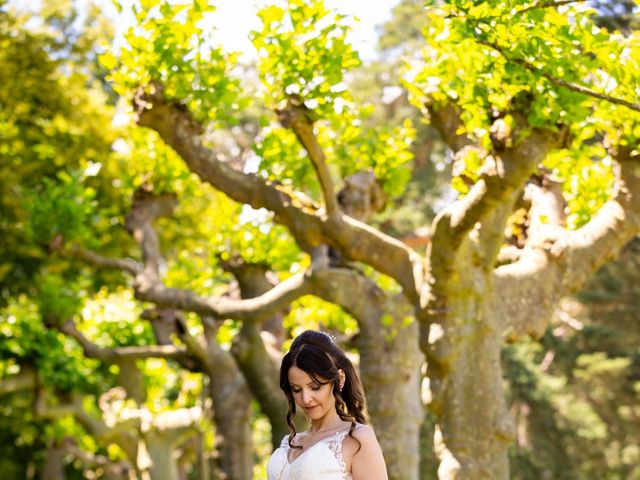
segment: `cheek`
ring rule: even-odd
[[[333,396],[332,389],[328,388],[326,391],[322,392],[322,397],[323,403],[331,403],[335,402],[335,397]]]

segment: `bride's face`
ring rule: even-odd
[[[308,417],[312,420],[319,420],[329,413],[335,412],[335,398],[332,392],[333,387],[333,383],[326,379],[318,378],[322,383],[317,382],[308,373],[293,365],[289,370],[288,374],[288,378],[296,405],[303,410]]]

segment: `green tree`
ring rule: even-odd
[[[512,478],[633,478],[637,473],[637,418],[632,414],[637,408],[637,347],[638,343],[637,314],[637,289],[638,241],[637,237],[623,251],[618,260],[602,267],[577,296],[563,300],[548,329],[539,342],[528,341],[508,346],[503,352],[504,369],[510,381],[509,396],[516,423],[517,439],[511,453]]]
[[[233,171],[198,141],[210,110],[201,111],[193,93],[181,97],[182,72],[198,67],[197,63],[171,70],[146,41],[121,58],[124,68],[113,79],[133,89],[130,72],[143,81],[136,105],[140,125],[154,128],[201,178],[237,201],[273,211],[275,221],[286,226],[300,247],[312,254],[312,268],[323,264],[316,257],[324,244],[348,261],[360,262],[395,280],[402,291],[393,312],[407,312],[396,317],[383,313],[371,331],[387,331],[382,340],[393,351],[402,333],[412,328],[413,315],[420,321],[432,396],[431,406],[439,421],[440,477],[507,477],[507,447],[513,431],[501,392],[500,348],[503,340],[527,333],[540,336],[559,297],[579,287],[598,265],[638,232],[634,214],[612,215],[608,210],[634,212],[635,110],[632,69],[620,67],[620,62],[637,62],[634,42],[603,31],[592,25],[592,11],[573,6],[522,5],[511,15],[505,15],[506,4],[454,2],[431,10],[424,67],[414,69],[407,83],[418,105],[426,107],[432,123],[455,153],[453,183],[461,198],[439,214],[432,226],[432,240],[425,257],[341,213],[331,174],[343,177],[368,165],[391,195],[397,192],[399,168],[391,162],[403,157],[353,148],[348,140],[368,137],[347,127],[359,125],[349,98],[341,89],[342,73],[354,60],[333,27],[322,28],[325,15],[320,4],[303,6],[293,1],[288,11],[273,6],[262,11],[264,29],[253,37],[260,55],[265,102],[273,107],[284,130],[270,129],[269,134],[278,136],[277,147],[261,152],[269,169],[260,177]],[[307,190],[323,206],[319,207],[278,186],[287,167],[274,168],[276,159],[291,168],[291,184],[302,189],[310,175],[290,134],[303,146],[317,177],[317,186]],[[393,454],[399,418],[380,434],[393,478],[416,476],[416,462]],[[371,344],[359,343],[364,378],[371,386],[372,419],[381,427],[388,409],[381,407]],[[579,43],[591,59],[569,69],[562,52],[572,52]],[[563,178],[570,216],[563,218],[561,191],[548,177],[547,170]],[[149,24],[152,38],[166,46],[166,29]],[[403,442],[405,451],[415,460],[415,442]],[[365,315],[354,314],[366,339]],[[525,235],[517,231],[522,224],[522,207],[528,223]],[[619,178],[609,170],[613,163],[622,166]],[[332,299],[353,313],[355,309],[342,299]],[[611,52],[625,53],[616,63],[611,63]],[[215,316],[232,316],[230,310],[213,310]],[[177,51],[179,61],[189,47],[182,44]],[[583,169],[593,166],[591,174],[581,181]],[[145,62],[135,61],[141,57],[136,48],[144,49]],[[317,37],[306,32],[314,27],[317,20]],[[508,225],[512,231],[506,240],[503,232]],[[202,308],[182,302],[180,308]],[[142,68],[152,58],[153,70]],[[314,285],[313,293],[321,296],[321,287]],[[593,75],[594,86],[583,85]],[[364,157],[370,163],[353,165]],[[227,102],[219,113],[229,112]],[[189,114],[180,105],[192,106]]]
[[[187,371],[178,368],[177,381],[168,383],[166,392],[158,378],[171,376],[171,364],[162,371],[150,369],[143,361],[144,357],[179,359],[186,357],[175,349],[149,347],[150,324],[131,327],[130,320],[140,314],[139,307],[122,299],[122,275],[92,275],[52,253],[63,239],[126,253],[128,235],[111,227],[121,218],[122,199],[128,202],[131,190],[122,184],[126,197],[120,197],[120,186],[109,173],[123,168],[112,147],[120,132],[111,124],[115,111],[102,87],[104,68],[97,64],[97,43],[109,41],[110,29],[97,8],[88,8],[82,24],[70,3],[45,2],[37,17],[6,9],[0,12],[1,41],[0,72],[4,83],[0,95],[0,141],[2,257],[0,332],[0,393],[3,397],[3,414],[4,436],[8,449],[3,448],[3,472],[15,471],[15,478],[37,475],[49,479],[63,478],[66,470],[75,479],[84,468],[102,472],[109,478],[125,478],[128,470],[146,471],[151,467],[141,465],[140,444],[146,447],[156,478],[176,478],[176,465],[168,464],[184,436],[176,437],[180,427],[192,437],[201,421],[189,409],[199,400],[186,390],[185,399],[170,405],[161,399],[178,393]],[[126,408],[114,410],[108,396],[124,390],[127,400]],[[10,457],[15,442],[18,453],[31,449],[38,452],[31,456]],[[109,423],[124,412],[130,417],[115,428]],[[78,465],[64,465],[69,454]],[[104,295],[101,286],[108,285],[112,294]],[[121,316],[117,321],[105,313],[109,311]],[[94,311],[89,319],[83,313]]]
[[[361,374],[368,389],[370,417],[380,439],[391,479],[417,479],[419,474],[419,433],[424,400],[437,419],[435,449],[440,457],[439,478],[508,478],[507,449],[515,434],[502,388],[501,348],[506,340],[542,335],[559,300],[579,287],[640,230],[637,136],[638,38],[601,30],[594,24],[594,12],[580,4],[451,1],[428,8],[423,59],[413,58],[404,86],[451,150],[455,199],[434,218],[427,250],[421,253],[376,226],[376,213],[402,194],[410,178],[414,127],[407,121],[384,125],[372,120],[372,107],[358,102],[345,83],[360,61],[346,41],[346,26],[319,1],[291,0],[285,7],[267,6],[259,13],[263,26],[251,35],[258,52],[259,87],[246,87],[236,56],[218,47],[214,31],[204,27],[211,7],[200,1],[178,6],[167,1],[144,0],[133,7],[137,22],[120,53],[101,56],[117,93],[132,102],[136,124],[121,131],[119,152],[111,152],[97,176],[106,187],[87,193],[87,176],[71,171],[37,187],[55,201],[29,211],[28,218],[51,255],[42,260],[53,295],[48,296],[48,324],[83,346],[85,354],[103,360],[141,349],[159,352],[207,378],[204,393],[212,399],[215,449],[214,473],[241,480],[253,475],[252,400],[270,423],[273,445],[283,436],[285,407],[277,386],[277,360],[290,334],[310,325],[346,333],[345,341],[358,351]],[[128,277],[133,296],[146,307],[144,328],[122,348],[116,331],[105,331],[107,344],[90,337],[77,312],[104,287],[113,294]],[[598,383],[601,374],[588,354],[575,366],[589,382]],[[70,218],[63,228],[44,228],[59,223],[37,219]],[[612,361],[606,372],[621,374],[624,365]],[[130,238],[109,220],[120,217]],[[426,379],[420,368],[427,358]],[[113,269],[126,275],[109,277]]]

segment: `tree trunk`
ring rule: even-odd
[[[259,404],[262,411],[269,420],[271,428],[272,445],[274,449],[278,447],[283,437],[290,432],[286,420],[286,415],[288,404],[285,396],[279,388],[279,369],[267,352],[260,333],[261,327],[260,323],[244,322],[240,332],[234,340],[232,351],[237,362],[249,386],[254,397]]]
[[[437,480],[437,472],[439,461],[435,453],[434,442],[434,437],[436,421],[434,416],[429,409],[424,409],[424,417],[420,431],[420,480]]]
[[[264,319],[243,322],[240,332],[234,339],[231,351],[254,397],[271,425],[272,448],[278,448],[283,437],[289,433],[285,413],[289,407],[285,396],[279,388],[279,366],[270,355],[263,340],[261,332],[266,331],[273,336],[275,343],[272,347],[280,347],[284,336],[283,313],[279,312]],[[267,292],[274,286],[267,278],[267,265],[246,263],[241,257],[237,256],[227,261],[221,261],[221,266],[227,271],[232,273],[238,282],[242,298],[254,298]]]
[[[216,446],[219,454],[217,465],[221,473],[221,478],[227,480],[251,480],[253,470],[253,449],[251,433],[251,405],[252,397],[244,379],[239,371],[229,373],[228,378],[212,377],[211,390],[214,412],[214,422],[216,429]]]
[[[53,442],[48,448],[41,475],[41,480],[65,480],[64,461],[65,451],[63,447]]]
[[[433,397],[432,407],[439,420],[435,436],[436,450],[441,461],[438,471],[439,480],[474,480],[478,479],[507,480],[509,476],[507,449],[513,438],[513,424],[506,408],[502,385],[500,313],[488,309],[491,292],[486,290],[484,294],[451,296],[445,323],[431,325],[428,373]]]
[[[150,474],[151,480],[179,480],[178,468],[175,456],[174,458],[175,443],[173,439],[170,439],[158,432],[150,431],[144,435],[145,444],[150,461],[150,466],[148,470]]]
[[[383,318],[384,328],[372,329],[363,328],[357,342],[360,353],[360,369],[367,396],[370,419],[383,451],[390,480],[418,480],[420,455],[419,434],[423,413],[420,395],[420,367],[425,359],[419,349],[418,334],[418,322],[410,316],[405,316],[398,312],[407,309],[397,309],[393,316],[387,315]]]

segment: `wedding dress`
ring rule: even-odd
[[[279,448],[274,451],[269,460],[267,468],[268,480],[351,480],[352,476],[347,470],[342,454],[342,442],[350,430],[346,429],[320,440],[308,448],[289,462],[289,452],[291,448],[288,443],[288,436],[284,437]]]

